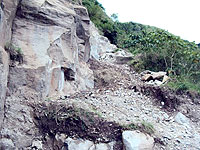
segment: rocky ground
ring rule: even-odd
[[[123,50],[116,49],[116,46],[110,44],[107,38],[99,35],[98,31],[90,21],[87,11],[81,4],[81,0],[76,1],[72,0],[14,0],[12,1],[4,0],[0,2],[0,54],[0,150],[31,150],[35,149],[52,150],[59,149],[82,150],[122,150],[123,144],[128,141],[123,139],[122,135],[127,136],[131,132],[122,132],[127,129],[127,125],[131,124],[140,131],[151,134],[152,138],[149,138],[152,146],[153,138],[155,143],[154,148],[156,150],[164,149],[169,150],[200,150],[200,98],[193,93],[184,94],[176,93],[162,86],[150,85],[141,80],[141,74],[136,73],[125,64],[132,59],[132,55]],[[10,58],[17,49],[23,51],[23,63],[17,59],[13,60]],[[134,132],[134,139],[140,142],[147,147],[144,143],[144,135]],[[66,142],[71,143],[68,148],[64,148]],[[76,111],[73,109],[80,109],[85,111]],[[51,109],[51,102],[55,105]],[[143,138],[139,139],[140,134]],[[11,46],[6,48],[7,44]],[[56,109],[61,106],[62,109]],[[78,137],[83,139],[75,139]],[[85,145],[84,149],[81,145]]]
[[[153,136],[155,140],[155,144],[154,149],[173,150],[196,150],[200,149],[200,132],[199,121],[195,120],[195,117],[190,115],[191,113],[186,111],[191,108],[198,108],[199,106],[193,103],[189,103],[191,99],[188,98],[187,109],[185,107],[187,103],[179,102],[179,106],[172,108],[166,109],[164,102],[156,100],[156,97],[149,96],[142,93],[139,90],[145,83],[141,81],[141,75],[133,71],[126,65],[119,65],[106,63],[102,63],[92,62],[91,66],[94,71],[96,76],[96,89],[89,92],[78,93],[72,96],[61,97],[59,101],[64,101],[67,103],[72,103],[77,106],[82,108],[96,113],[107,120],[116,122],[122,125],[127,125],[131,123],[144,123],[153,125],[155,132],[152,136]]]

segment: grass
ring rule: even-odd
[[[141,131],[143,131],[145,133],[152,135],[155,131],[154,127],[151,123],[143,121],[142,122],[140,126]]]
[[[113,53],[116,53],[122,50],[119,48],[118,48],[114,50]]]
[[[196,93],[200,94],[200,83],[194,83],[194,81],[192,81],[187,77],[182,77],[176,80],[173,80],[168,83],[167,86],[173,90],[179,92],[188,92],[186,91],[193,92],[198,92]]]
[[[19,54],[23,54],[22,49],[16,46],[11,43],[7,42],[5,46],[5,50],[10,51],[14,51],[18,53]]]
[[[124,125],[122,128],[125,130],[138,130],[143,133],[149,134],[150,135],[154,134],[155,130],[154,126],[150,123],[145,121],[140,122],[142,123],[136,123],[138,124],[133,123],[127,124],[129,125]]]
[[[16,46],[11,43],[7,42],[4,48],[5,48],[5,49],[10,55],[10,60],[14,61],[12,62],[18,61],[20,65],[22,62],[23,64],[23,53],[21,48]]]

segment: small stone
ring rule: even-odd
[[[60,98],[61,100],[65,100],[65,96],[61,96]]]
[[[166,104],[162,101],[161,104],[163,106]]]
[[[62,141],[64,144],[64,142],[67,137],[65,134],[56,134],[56,136],[55,137],[57,141]]]
[[[162,85],[162,82],[158,80],[156,80],[155,79],[154,84],[159,86]]]
[[[145,74],[142,78],[141,80],[144,81],[148,81],[152,79],[153,79],[151,74]]]
[[[67,138],[69,139],[66,139],[65,143],[69,144],[68,145],[68,149],[71,150],[90,150],[91,147],[94,147],[94,143],[90,141],[86,140],[78,139]]]
[[[175,121],[180,124],[183,125],[188,125],[189,123],[189,121],[187,117],[180,112],[179,111],[175,117]]]
[[[3,150],[15,150],[15,148],[14,144],[11,139],[3,138],[1,139],[0,140],[0,149]]]
[[[97,97],[94,95],[96,94],[94,94],[89,95],[93,98]]]
[[[162,83],[166,83],[170,78],[169,76],[165,75],[164,76],[162,82]]]
[[[169,116],[165,113],[163,116],[165,120],[168,120],[169,118]]]
[[[114,144],[114,142],[111,142],[109,143],[104,144],[106,143],[100,143],[95,145],[95,147],[96,149],[94,150],[113,150]]]
[[[36,148],[36,149],[40,150],[44,149],[42,147],[42,141],[38,140],[34,140],[32,143],[32,148]]]

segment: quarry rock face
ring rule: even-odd
[[[0,140],[0,149],[8,149],[17,148],[22,149],[30,146],[34,137],[38,135],[37,129],[34,124],[32,114],[31,116],[32,107],[28,106],[27,102],[32,101],[36,102],[40,100],[44,100],[47,97],[59,96],[67,94],[71,94],[80,91],[84,91],[94,87],[94,82],[93,71],[89,69],[88,61],[90,57],[90,44],[89,40],[90,36],[89,30],[90,24],[90,20],[86,9],[81,5],[82,1],[60,0],[21,0],[20,2],[17,0],[1,0],[0,15],[0,127],[0,136],[3,140]],[[23,58],[22,63],[11,59],[11,52],[6,50],[5,45],[10,44],[13,50],[17,55],[17,50],[21,50]]]
[[[99,34],[97,28],[91,23],[86,8],[82,6],[82,0],[0,0],[0,150],[31,150],[35,149],[50,150],[60,149],[73,150],[119,150],[186,149],[199,149],[200,145],[199,111],[199,96],[195,99],[187,97],[182,99],[170,91],[161,88],[155,85],[146,85],[147,83],[141,81],[141,75],[130,69],[126,63],[133,59],[131,54],[124,50],[119,49],[110,43],[108,39]],[[124,131],[123,125],[131,123],[136,123],[141,120],[148,121],[154,125],[156,130],[154,138],[147,134],[144,134],[138,131]],[[163,83],[167,82],[169,78],[165,73],[161,72],[157,74],[145,76],[146,80],[150,78]],[[178,107],[180,102],[181,107],[178,108],[179,113],[174,116],[171,111],[167,114],[167,108],[173,108],[173,112]],[[92,89],[95,83],[96,88]]]
[[[5,52],[4,47],[5,43],[10,41],[11,37],[11,33],[12,23],[14,18],[18,3],[18,0],[14,0],[10,1],[1,1],[0,4],[0,130],[2,125],[4,114],[4,105],[6,93],[7,85],[7,80],[9,68],[9,58],[7,53]]]
[[[21,48],[24,56],[23,60],[23,64],[14,66],[10,69],[9,82],[10,94],[15,93],[20,90],[22,94],[27,91],[32,91],[38,93],[40,97],[50,96],[60,94],[72,93],[78,91],[85,90],[94,86],[93,81],[93,72],[91,71],[86,63],[90,56],[89,31],[89,22],[90,22],[87,11],[83,6],[73,4],[69,1],[57,0],[22,0],[18,7],[17,13],[13,23],[12,43],[17,47]]]
[[[117,49],[117,47],[115,45],[111,44],[109,40],[105,37],[101,35],[100,35],[98,30],[93,23],[91,23],[90,30],[90,34],[91,34],[90,38],[91,48],[91,57],[97,60],[99,60],[107,53],[111,53]]]

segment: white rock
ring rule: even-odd
[[[183,125],[189,125],[189,121],[187,117],[180,112],[179,111],[175,117],[175,121],[180,124]]]
[[[155,79],[154,84],[159,86],[162,85],[162,82],[158,80],[156,80]]]
[[[162,71],[158,71],[160,72],[151,72],[153,79],[159,79],[165,76],[167,73]]]
[[[154,143],[154,139],[148,135],[146,135],[137,131],[124,131],[122,134],[124,146],[125,150],[152,150],[153,148]]]
[[[68,149],[71,150],[95,150],[90,148],[94,147],[94,143],[90,141],[86,140],[79,139],[75,140],[71,138],[68,138],[68,140],[67,138],[65,142],[68,144]]]
[[[65,140],[67,136],[64,134],[56,134],[55,138],[56,138],[57,141],[62,141],[64,143]]]
[[[107,38],[100,35],[98,31],[98,30],[92,22],[91,24],[90,29],[90,33],[91,37],[90,35],[91,51],[91,57],[96,58],[94,59],[99,60],[101,58],[105,58],[107,57],[106,53],[108,53],[112,52],[116,49],[118,48],[115,45],[111,44]]]
[[[15,150],[15,148],[14,144],[11,139],[3,138],[1,139],[0,140],[0,149],[3,150]]]
[[[103,143],[97,144],[95,145],[96,149],[94,150],[113,150],[114,144],[114,142],[112,142],[107,144]]]
[[[37,150],[42,150],[43,149],[42,146],[42,141],[38,140],[34,140],[32,143],[32,147],[35,148],[39,149]]]

